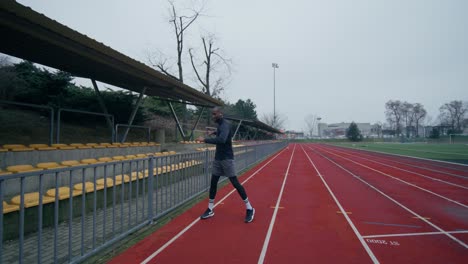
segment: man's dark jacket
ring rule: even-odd
[[[233,151],[232,146],[232,137],[231,126],[229,122],[223,118],[216,121],[218,125],[216,133],[216,137],[212,138],[206,138],[204,143],[216,144],[215,160],[219,160],[234,159]]]

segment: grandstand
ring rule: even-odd
[[[117,129],[103,104],[101,113],[82,113],[103,115],[111,126],[110,142],[83,142],[78,137],[74,143],[60,142],[60,119],[54,120],[54,114],[63,111],[80,111],[76,109],[54,109],[46,106],[51,115],[49,142],[38,142],[32,145],[14,141],[0,147],[0,209],[3,213],[0,217],[0,263],[80,262],[135,231],[142,228],[206,191],[214,150],[205,145],[185,138],[179,143],[168,143],[163,140],[156,142],[124,142],[128,127],[134,127],[132,118],[125,124],[121,124],[125,129],[118,141],[115,136]],[[0,42],[0,52],[66,71],[78,76],[91,79],[100,100],[96,80],[138,93],[140,96],[132,111],[136,111],[143,96],[155,96],[170,103],[177,102],[207,107],[222,105],[220,101],[206,95],[116,51],[90,38],[13,1],[1,1],[0,6],[0,31],[5,38]],[[244,142],[235,149],[237,172],[243,170],[285,146],[284,142],[266,141],[262,142]],[[254,124],[258,130],[273,130],[264,124],[255,120]],[[2,101],[3,104],[26,104]],[[26,105],[35,108],[45,108],[39,105]]]

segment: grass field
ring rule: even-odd
[[[468,164],[468,144],[438,144],[394,143],[379,143],[360,142],[356,143],[335,143],[334,145],[360,149],[372,151],[376,151],[394,154],[417,157],[459,163]]]

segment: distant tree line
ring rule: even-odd
[[[55,72],[40,68],[31,62],[25,61],[14,64],[8,62],[5,57],[1,57],[0,66],[0,100],[4,100],[48,106],[56,108],[65,108],[102,113],[96,94],[93,88],[82,86],[78,86],[73,83],[73,76],[67,72],[59,71]],[[130,91],[117,91],[108,88],[100,92],[108,112],[114,116],[116,123],[127,123],[138,95]],[[171,118],[171,112],[168,103],[156,97],[145,97],[143,102],[136,114],[134,120],[134,124],[140,124],[157,116]],[[256,104],[250,99],[244,100],[240,99],[235,103],[224,102],[226,114],[244,119],[257,120]],[[83,115],[71,113],[62,116],[64,121],[77,123],[84,122],[88,124],[94,122],[102,122],[102,118],[90,116],[83,117]],[[190,119],[195,119],[202,109],[201,108],[188,109]],[[183,113],[184,105],[175,103],[173,107],[179,116]],[[209,118],[209,111],[205,110],[206,118]]]
[[[405,101],[395,100],[389,100],[385,105],[385,110],[386,118],[390,127],[396,136],[417,137],[419,136],[419,129],[427,116],[427,112],[422,104],[418,103],[410,103]],[[438,125],[433,126],[433,131],[431,131],[431,137],[438,137],[440,133],[439,129],[442,127],[448,128],[444,130],[446,134],[455,134],[462,133],[464,128],[468,125],[467,119],[468,109],[468,103],[456,100],[444,104],[439,108]]]

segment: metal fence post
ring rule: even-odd
[[[247,147],[243,147],[244,149],[243,156],[244,154],[244,170],[248,167],[247,156],[248,156],[247,151]]]
[[[153,155],[149,155],[148,174],[148,216],[150,224],[153,223],[153,187],[154,169],[154,163],[155,159]]]
[[[208,181],[209,175],[208,168],[209,170],[208,166],[209,158],[208,156],[209,150],[205,150],[205,161],[204,159],[205,167],[204,165],[205,173],[205,184],[206,182],[205,186],[208,186]]]

